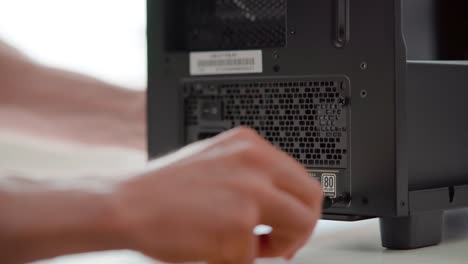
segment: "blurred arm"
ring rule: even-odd
[[[308,240],[321,214],[323,193],[320,184],[311,177],[302,165],[270,144],[253,130],[240,128],[189,146],[170,155],[151,162],[147,168],[125,175],[109,175],[100,178],[93,174],[88,177],[75,180],[64,177],[50,181],[28,181],[0,171],[0,264],[21,263],[73,253],[118,249],[137,250],[155,259],[170,263],[190,263],[194,262],[219,263],[253,264],[255,259],[277,257],[291,258]],[[260,224],[272,226],[273,233],[258,236],[252,231]]]
[[[8,45],[0,41],[0,128],[12,129],[40,136],[45,136],[77,141],[81,143],[111,145],[141,149],[145,147],[145,93],[131,91],[81,75],[39,65]]]
[[[34,182],[0,173],[0,233],[0,262],[5,264],[24,263],[35,260],[53,257],[66,254],[126,248],[125,239],[116,224],[116,219],[109,193],[93,190],[84,186],[81,190],[77,188],[72,189],[68,186],[75,184],[71,182],[53,182]],[[77,186],[84,182],[76,182]],[[106,187],[111,188],[112,184]]]

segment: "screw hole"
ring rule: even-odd
[[[290,36],[291,35],[296,35],[297,31],[296,32],[296,27],[295,26],[291,26],[289,29]]]
[[[280,65],[274,65],[273,68],[274,72],[280,72],[281,68]]]
[[[362,90],[360,94],[361,95],[361,99],[362,97],[363,99],[367,97],[368,95],[368,94],[367,90]]]
[[[362,70],[366,70],[368,67],[368,66],[367,62],[362,62],[360,66]]]
[[[364,205],[368,205],[369,203],[369,199],[367,197],[363,197],[361,200],[362,204]]]

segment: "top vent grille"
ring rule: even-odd
[[[198,1],[190,1],[194,4],[187,4],[188,28],[187,37],[189,50],[232,50],[283,47],[286,45],[286,0],[212,0],[201,3]]]

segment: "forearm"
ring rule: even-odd
[[[42,136],[50,136],[92,144],[104,144],[144,149],[145,143],[145,94],[141,92],[130,91],[81,75],[38,65],[30,61],[19,53],[13,51],[9,52],[3,51],[0,55],[3,62],[0,66],[0,84],[2,92],[0,92],[0,126],[17,129]]]
[[[110,194],[105,192],[74,190],[59,190],[45,184],[28,183],[26,187],[24,183],[12,182],[8,184],[4,182],[0,190],[0,263],[21,263],[68,254],[85,252],[128,248],[119,226],[114,208],[114,203]]]

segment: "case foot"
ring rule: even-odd
[[[443,225],[443,212],[432,212],[429,213],[414,215],[406,217],[388,217],[380,219],[380,227],[382,243],[383,247],[390,249],[401,250],[407,250],[437,245],[442,241]]]

